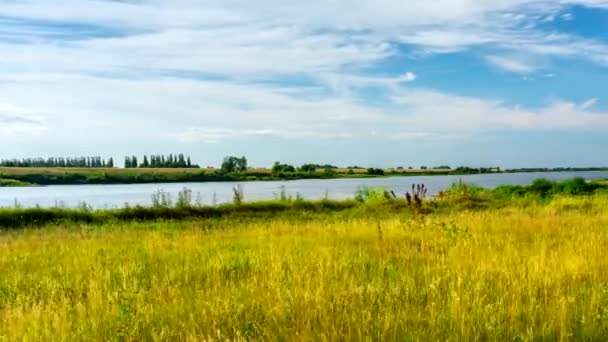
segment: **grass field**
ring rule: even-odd
[[[67,223],[0,233],[0,340],[228,340],[429,340],[452,341],[497,340],[501,341],[566,340],[606,341],[608,335],[608,196],[598,195],[590,197],[558,197],[545,201],[520,202],[482,210],[440,210],[425,215],[409,211],[360,210],[266,217],[239,216],[201,220],[130,222],[111,222],[99,225]]]

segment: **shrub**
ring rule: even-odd
[[[362,203],[373,203],[382,202],[391,199],[391,194],[382,187],[375,188],[373,187],[360,187],[356,192],[355,196],[355,200]]]
[[[495,199],[507,199],[515,197],[520,197],[537,196],[543,198],[548,198],[560,195],[569,195],[573,196],[586,195],[592,195],[595,193],[601,192],[605,189],[608,189],[608,186],[597,182],[589,182],[582,178],[576,178],[560,182],[555,182],[544,179],[538,179],[528,186],[502,186],[498,187],[492,192]]]
[[[191,190],[187,188],[183,188],[178,194],[176,205],[179,208],[188,208],[192,206],[192,192]]]
[[[161,189],[156,192],[156,193],[152,195],[152,204],[153,208],[169,208],[173,206],[171,196],[171,194]]]
[[[374,168],[370,168],[367,170],[367,174],[372,175],[385,175],[385,171],[382,169]]]
[[[9,179],[4,179],[0,178],[0,187],[20,187],[31,186],[32,184],[26,182],[22,182],[17,180]]]
[[[244,199],[244,194],[243,189],[241,185],[238,185],[233,188],[233,203],[236,205],[240,205],[243,203]]]

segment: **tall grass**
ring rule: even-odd
[[[271,218],[234,217],[178,222],[113,223],[95,227],[72,224],[0,234],[0,340],[54,341],[59,340],[311,340],[512,341],[575,340],[604,341],[608,339],[608,229],[608,198],[600,196],[585,198],[561,198],[531,209],[517,206],[477,211],[454,211],[423,215],[405,215],[399,212],[355,216],[327,213],[304,217],[290,215]]]
[[[192,205],[187,197],[186,192],[179,196],[177,203],[173,204],[170,196],[165,192],[159,192],[155,195],[157,199],[152,207],[128,206],[118,209],[95,210],[83,203],[77,208],[24,208],[16,206],[12,208],[0,208],[0,231],[27,228],[40,228],[48,225],[71,224],[102,224],[107,223],[135,221],[176,220],[190,220],[222,217],[255,216],[273,217],[279,215],[285,216],[312,213],[337,212],[354,210],[361,205],[354,201],[334,201],[330,200],[312,201],[305,201],[300,198],[289,201],[279,200],[247,203],[241,202],[211,206]],[[393,206],[390,210],[400,210],[399,204]],[[387,207],[383,207],[376,210],[385,210]]]

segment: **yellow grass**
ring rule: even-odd
[[[182,340],[187,341],[239,339],[280,340],[390,340],[475,341],[586,340],[605,341],[608,337],[608,200],[563,198],[547,206],[515,207],[476,212],[455,212],[424,217],[392,215],[373,217],[319,216],[312,219],[250,219],[114,225],[99,227],[57,227],[0,234],[0,340],[159,340]]]

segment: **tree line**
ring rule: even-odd
[[[183,154],[170,154],[168,155],[149,155],[151,156],[144,155],[143,160],[139,164],[137,156],[129,156],[125,157],[124,164],[124,168],[200,168],[200,166],[192,163],[190,156],[186,156]]]
[[[38,158],[6,159],[0,160],[0,167],[21,167],[25,168],[32,167],[67,168],[114,168],[114,162],[112,158],[107,159],[107,160],[97,156],[98,157],[64,157]]]
[[[40,158],[0,159],[0,167],[19,167],[26,168],[30,167],[51,168],[115,168],[114,158],[105,159],[98,156],[92,157],[62,157]],[[124,168],[201,168],[192,162],[191,157],[181,153],[164,155],[157,154],[151,155],[144,155],[142,160],[135,156],[127,156],[124,160]],[[301,173],[312,174],[320,171],[326,174],[335,174],[338,167],[328,164],[318,164],[310,163],[304,164],[299,167],[281,162],[275,162],[271,169],[273,174],[284,174]],[[497,173],[504,172],[499,167],[483,167],[479,168],[463,167],[453,168],[446,165],[430,168],[422,165],[419,170],[445,170],[447,174],[464,174]],[[219,172],[225,174],[244,173],[249,170],[247,157],[226,156],[223,160]],[[572,171],[608,170],[608,168],[597,168],[535,168],[506,170],[505,172],[523,172]],[[378,168],[368,168],[366,173],[370,175],[383,175],[388,171]],[[353,169],[364,169],[363,167],[348,166],[348,174],[354,174]],[[397,167],[396,170],[405,170],[405,167]],[[387,172],[396,173],[399,171],[390,170]],[[413,166],[407,169],[412,170]]]

